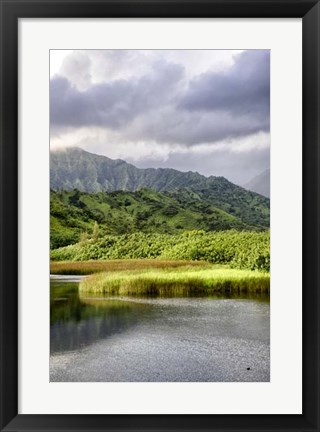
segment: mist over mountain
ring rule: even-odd
[[[247,189],[254,192],[259,193],[259,194],[264,196],[270,198],[270,169],[268,169],[263,172],[257,176],[256,176],[243,186]]]
[[[140,169],[120,159],[115,160],[107,157],[94,154],[85,151],[79,148],[71,148],[61,151],[57,151],[51,152],[50,167],[50,177],[51,189],[58,189],[69,190],[76,189],[87,192],[96,192],[121,190],[134,191],[144,188],[148,188],[159,191],[171,190],[191,185],[196,186],[203,186],[214,181],[215,177],[211,177],[209,181],[206,177],[194,172],[182,172],[174,169],[166,168],[154,168]]]

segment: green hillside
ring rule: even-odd
[[[227,195],[232,193],[227,189],[223,196],[215,189],[204,190],[197,192],[187,189],[183,189],[170,192],[158,192],[146,189],[134,192],[124,191],[91,193],[76,191],[51,191],[50,201],[51,239],[51,248],[56,248],[78,242],[85,233],[96,236],[129,234],[134,232],[175,234],[191,230],[218,231],[231,229],[244,230],[259,230],[267,228],[269,223],[269,207],[262,204],[257,194],[248,204],[242,195]],[[228,199],[232,200],[233,204],[229,204]],[[97,231],[93,234],[95,224]]]

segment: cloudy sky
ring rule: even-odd
[[[243,184],[269,167],[270,159],[270,125],[269,104],[270,82],[270,58],[268,50],[233,51],[229,50],[91,50],[81,51],[51,50],[50,55],[50,143],[51,149],[62,149],[72,146],[77,146],[91,152],[125,160],[139,167],[170,167],[185,171],[197,171],[205,175],[221,175],[238,184]]]

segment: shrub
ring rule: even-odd
[[[51,259],[59,261],[69,260],[78,261],[97,259],[137,259],[154,258],[176,260],[200,260],[220,264],[228,264],[234,268],[266,271],[270,271],[270,236],[269,231],[255,232],[229,230],[210,233],[199,231],[184,232],[176,235],[164,234],[148,234],[140,232],[115,236],[106,236],[96,241],[90,240],[51,251]]]

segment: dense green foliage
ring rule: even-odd
[[[137,232],[152,233],[175,234],[190,230],[201,229],[207,231],[215,231],[232,229],[243,230],[257,230],[266,228],[269,224],[269,207],[261,202],[261,196],[254,194],[253,198],[248,195],[246,199],[237,195],[228,195],[227,189],[223,194],[212,188],[206,191],[198,192],[187,189],[169,192],[156,192],[149,189],[144,189],[134,192],[125,191],[92,193],[81,192],[77,190],[69,191],[51,191],[50,205],[51,237],[51,245],[52,249],[78,242],[81,238],[85,241],[87,237],[83,233],[87,232],[87,236],[97,239],[107,235],[119,235]],[[220,196],[219,200],[213,196]]]
[[[227,264],[240,269],[260,270],[269,271],[270,267],[270,237],[268,231],[260,232],[238,232],[234,230],[208,233],[202,231],[193,231],[175,235],[163,234],[147,234],[142,232],[117,236],[107,235],[97,241],[90,240],[51,251],[51,259],[61,261],[80,261],[100,259],[132,259],[155,258],[174,260],[204,260],[212,263]]]
[[[81,281],[79,287],[80,292],[113,295],[144,295],[169,296],[206,295],[217,292],[241,293],[242,292],[260,292],[268,293],[270,286],[269,274],[261,272],[255,272],[244,270],[205,268],[192,268],[168,269],[157,269],[137,271],[99,273],[88,277]]]

